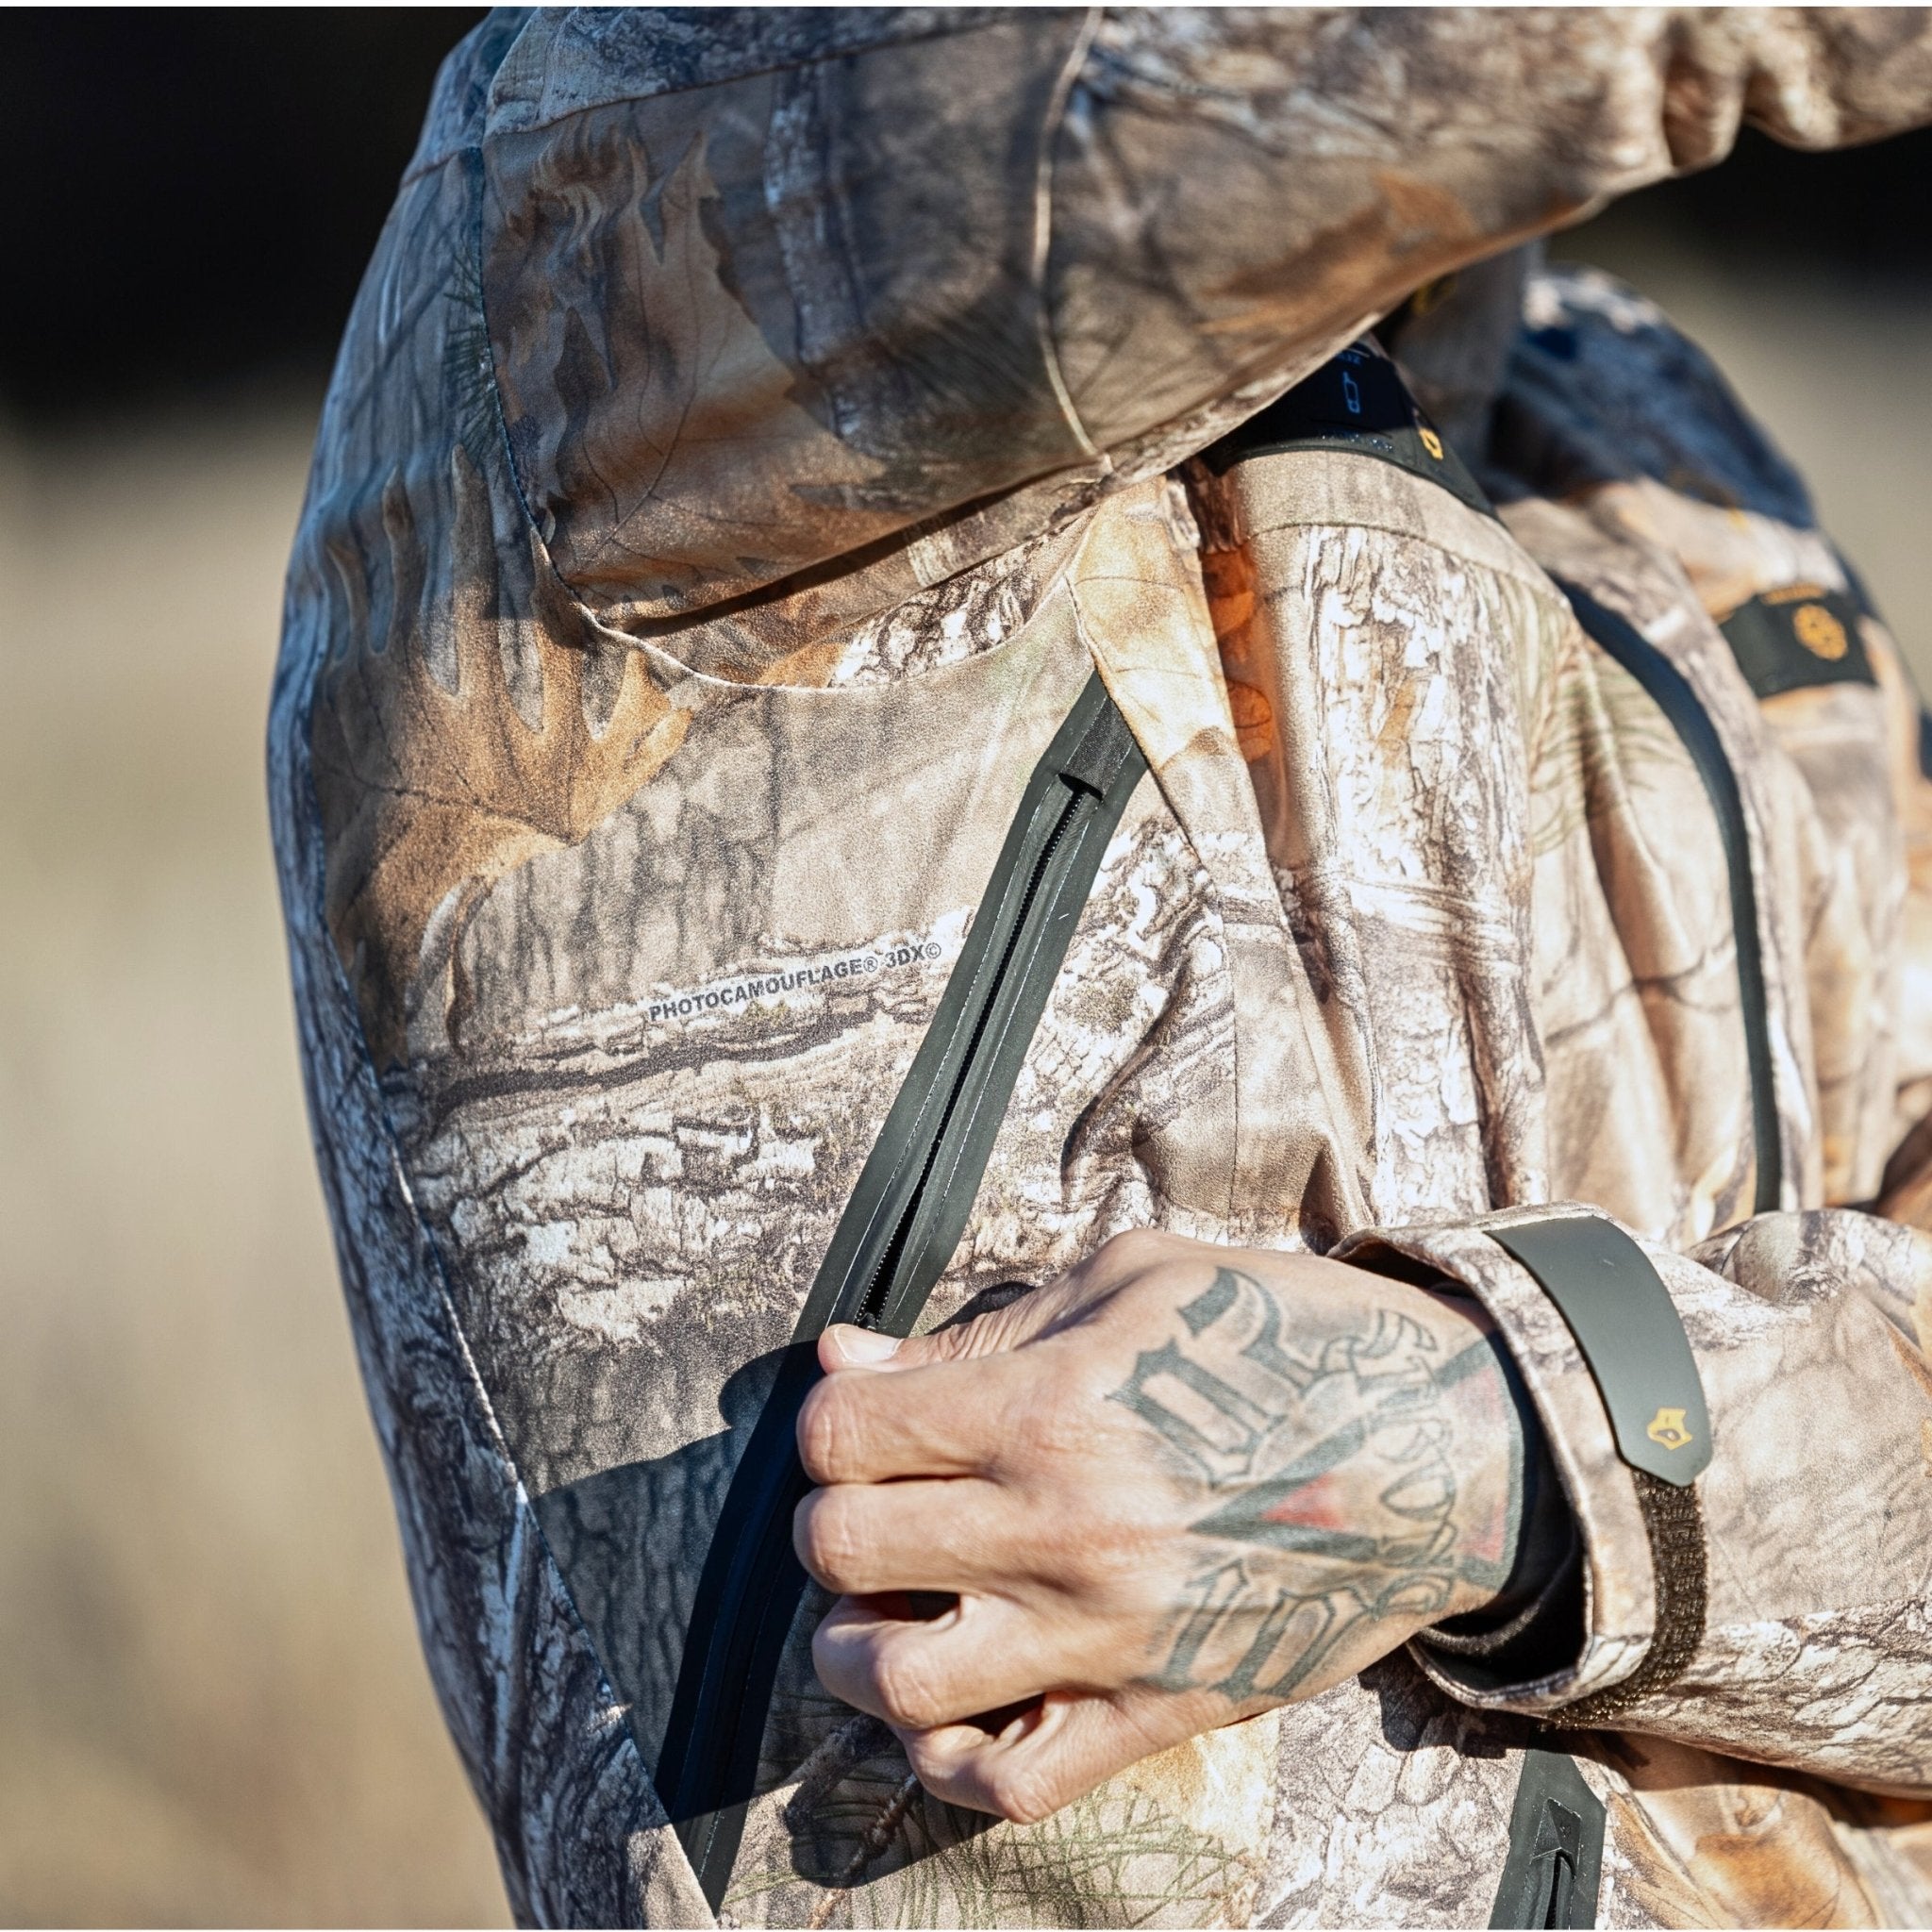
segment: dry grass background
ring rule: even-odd
[[[283,563],[300,501],[309,415],[271,408],[0,450],[0,1919],[44,1924],[505,1923],[491,1849],[439,1720],[418,1654],[378,1457],[365,1417],[306,1135],[267,835],[261,750]]]
[[[0,444],[0,1921],[57,1924],[501,1923],[504,1907],[487,1840],[440,1724],[417,1652],[381,1469],[364,1416],[306,1139],[265,824],[260,748],[285,553],[298,507],[311,418],[308,408],[260,405]],[[1834,528],[1861,562],[1932,684],[1932,301],[1864,300],[1768,275],[1733,275],[1609,231],[1592,252],[1628,267],[1713,348],[1813,476]]]

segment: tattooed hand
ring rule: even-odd
[[[1310,1257],[1234,1250],[1143,1232],[1115,1239],[1057,1284],[969,1324],[900,1344],[855,1328],[832,1328],[820,1344],[826,1375],[803,1408],[798,1433],[806,1470],[821,1485],[798,1508],[794,1541],[810,1573],[841,1597],[815,1636],[815,1662],[828,1690],[895,1727],[923,1783],[942,1798],[1021,1821],[1041,1818],[1146,1754],[1345,1679],[1435,1621],[1481,1607],[1505,1581],[1522,1507],[1523,1426],[1475,1305]]]

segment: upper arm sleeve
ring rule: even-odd
[[[708,42],[678,65],[658,46],[625,53],[625,18],[540,12],[498,72],[481,153],[487,186],[478,264],[496,383],[526,506],[567,584],[626,624],[677,619],[841,561],[990,499],[1058,478],[1028,514],[1036,524],[1115,481],[1168,466],[1325,356],[1423,280],[1577,217],[1607,197],[1723,156],[1742,119],[1810,145],[1871,138],[1932,113],[1932,37],[1924,13],[1770,10],[1056,9],[886,22],[856,39],[832,16],[822,45],[734,48],[731,13],[684,30]]]

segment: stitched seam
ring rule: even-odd
[[[1513,556],[1475,544],[1465,546],[1441,534],[1371,514],[1335,515],[1336,505],[1325,503],[1318,513],[1250,521],[1243,508],[1241,530],[1243,543],[1250,544],[1270,536],[1313,531],[1366,529],[1424,546],[1468,566],[1506,579],[1539,596],[1548,608],[1568,610],[1550,580],[1500,520],[1484,516],[1452,495],[1452,499],[1486,532],[1500,531]],[[1360,451],[1323,451],[1319,454],[1352,461],[1387,462]],[[1414,480],[1439,490],[1423,477]],[[1229,554],[1226,548],[1209,554]]]
[[[670,1826],[652,1774],[608,1670],[534,1507],[456,1301],[442,1247],[418,1205],[401,1141],[369,1049],[355,992],[327,934],[324,888],[323,842],[318,832],[320,807],[314,786],[309,727],[326,653],[311,650],[290,715],[291,731],[280,778],[291,809],[303,809],[311,833],[290,832],[289,874],[299,864],[308,874],[303,892],[308,915],[300,949],[310,960],[319,996],[324,987],[347,1017],[346,1030],[360,1046],[350,1079],[374,1091],[365,1100],[387,1142],[383,1160],[396,1189],[438,1307],[459,1360],[468,1396],[475,1403],[511,1501],[510,1548],[525,1534],[533,1538],[568,1621],[596,1674],[599,1715],[617,1718],[623,1738],[609,1763],[628,1756],[634,1787],[630,1814],[646,1830]],[[324,1168],[325,1191],[333,1192],[349,1162],[330,1145],[338,1134],[333,1119],[325,1130],[323,1108],[313,1110],[318,1157]],[[540,1877],[525,1856],[515,1871],[516,1883],[528,1894]],[[529,1823],[518,1797],[521,1841],[527,1850]],[[520,1622],[529,1607],[520,1599],[516,1607]],[[493,1803],[489,1822],[495,1836],[497,1824]],[[338,1219],[331,1200],[331,1222]]]
[[[1074,86],[1086,61],[1099,25],[1100,8],[1090,7],[1063,62],[1045,116],[1036,173],[1032,276],[1038,317],[1039,344],[1043,365],[1064,422],[1073,431],[1082,455],[1090,460],[1102,455],[1084,426],[1064,379],[1054,332],[1048,281],[1052,235],[1054,152]]]

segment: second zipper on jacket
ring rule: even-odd
[[[1741,1023],[1744,1034],[1755,1161],[1752,1213],[1774,1212],[1782,1204],[1783,1153],[1759,925],[1746,818],[1738,781],[1712,719],[1684,675],[1629,621],[1574,584],[1556,578],[1587,634],[1643,687],[1683,743],[1703,784],[1716,820],[1729,884]]]

